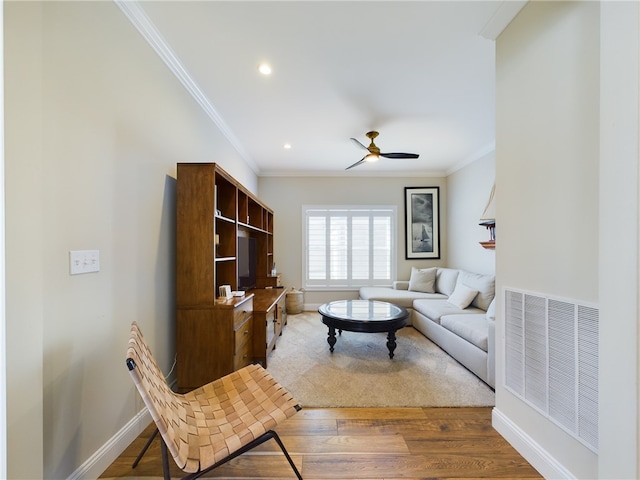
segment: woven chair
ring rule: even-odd
[[[232,459],[272,438],[277,442],[298,479],[302,477],[277,434],[272,429],[281,422],[292,416],[301,408],[286,389],[277,383],[264,368],[258,365],[250,365],[185,394],[177,394],[170,389],[149,348],[137,324],[133,322],[128,346],[126,364],[135,384],[161,435],[161,442],[164,479],[171,480],[167,451],[170,452],[178,467],[187,474],[184,479],[197,478]]]

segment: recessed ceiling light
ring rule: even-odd
[[[283,146],[284,149],[291,149],[292,147],[292,145],[288,143],[285,143]]]
[[[264,75],[270,75],[272,72],[271,66],[269,64],[265,63],[261,63],[258,67],[259,72]]]

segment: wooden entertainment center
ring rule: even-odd
[[[286,291],[280,284],[280,277],[271,275],[274,263],[273,252],[273,211],[215,163],[178,163],[177,168],[176,246],[176,295],[177,375],[178,391],[186,392],[254,362],[267,366],[267,354],[272,350],[286,323],[285,297]],[[255,286],[243,295],[226,300],[219,300],[219,286],[228,284],[234,292],[240,289],[239,268],[248,261],[238,249],[238,237],[247,237],[255,247],[255,256],[251,258]]]

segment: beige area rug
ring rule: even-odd
[[[296,315],[288,315],[288,321],[274,351],[269,354],[267,370],[305,407],[431,407],[450,406],[461,407],[494,405],[494,392],[486,384],[412,327],[405,327],[397,332],[397,345],[394,358],[390,360],[386,343],[386,334],[343,332],[337,339],[334,352],[330,353],[327,341],[328,331],[317,312],[304,312]]]

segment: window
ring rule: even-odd
[[[338,288],[351,289],[366,285],[390,285],[395,278],[396,264],[396,206],[303,206],[303,262],[304,268],[305,288]]]

